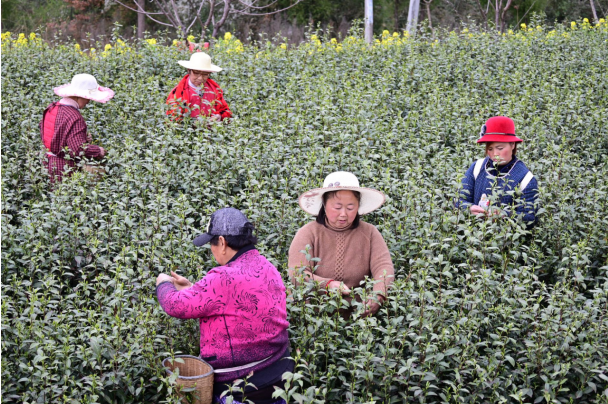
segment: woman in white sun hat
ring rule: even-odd
[[[200,117],[207,117],[211,121],[220,121],[231,117],[232,115],[228,105],[224,98],[222,89],[214,80],[210,79],[210,74],[221,71],[221,68],[211,63],[211,59],[209,55],[203,52],[192,53],[190,61],[177,61],[180,65],[186,68],[188,72],[170,93],[166,102],[169,106],[168,115],[174,117],[177,121],[184,115],[188,115],[193,118]]]
[[[304,267],[303,274],[307,279],[317,281],[322,289],[339,289],[343,295],[349,295],[352,288],[360,286],[360,282],[369,277],[376,281],[373,289],[377,297],[367,300],[365,315],[375,314],[385,298],[387,289],[393,282],[394,269],[389,250],[381,234],[373,225],[363,222],[360,217],[379,208],[385,201],[385,195],[374,189],[360,187],[356,176],[348,172],[334,172],[326,177],[322,188],[314,189],[306,192],[299,197],[300,207],[309,214],[316,216],[316,220],[304,225],[297,233],[291,244],[289,252],[289,273],[291,281],[295,283],[298,269]],[[309,254],[311,258],[320,258],[319,262],[309,262],[301,251],[305,250],[310,245]],[[312,270],[315,265],[319,265],[314,274]]]
[[[91,159],[102,159],[105,155],[105,151],[102,147],[91,144],[92,140],[87,131],[87,125],[80,112],[91,100],[102,103],[109,101],[115,94],[111,89],[99,86],[94,76],[87,74],[76,74],[70,83],[54,88],[55,95],[62,96],[61,100],[51,103],[44,112],[40,125],[41,139],[47,150],[45,163],[49,173],[51,183],[60,182],[64,176],[70,176],[80,159],[84,157]]]

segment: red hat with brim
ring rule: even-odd
[[[515,136],[515,126],[513,120],[507,117],[501,116],[489,118],[481,128],[480,137],[477,141],[477,143],[502,142],[523,142],[523,140]]]

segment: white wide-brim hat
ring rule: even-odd
[[[222,68],[212,64],[211,61],[211,57],[207,53],[201,52],[197,52],[192,54],[190,60],[186,61],[181,60],[177,62],[182,66],[188,69],[209,72],[217,72],[222,71]]]
[[[62,97],[66,97],[75,96],[84,98],[98,102],[105,103],[114,97],[114,91],[109,88],[99,86],[94,76],[87,74],[77,74],[72,79],[71,83],[62,85],[54,88],[55,94]]]
[[[323,194],[334,191],[347,190],[359,192],[361,196],[358,212],[361,216],[378,209],[385,201],[385,196],[382,192],[369,188],[360,187],[357,177],[353,173],[340,171],[329,174],[325,179],[322,188],[313,189],[304,193],[299,197],[298,202],[301,208],[306,212],[312,215],[317,216],[323,204]]]

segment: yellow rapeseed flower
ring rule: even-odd
[[[232,34],[230,32],[226,32],[224,36],[224,40],[229,41],[232,39]]]
[[[9,31],[6,32],[1,34],[1,40],[3,41],[12,39],[11,38],[11,32],[7,32]]]
[[[111,44],[106,44],[104,48],[104,52],[105,50],[106,52],[110,50],[111,48],[112,50],[112,48]]]
[[[330,42],[332,45],[336,45],[337,43],[337,39],[335,38],[331,38]]]
[[[154,38],[149,38],[151,39],[146,39],[146,42],[150,45],[155,45],[157,44],[157,40]]]
[[[509,35],[513,35],[514,33],[512,29],[509,29],[508,32]]]
[[[388,30],[383,30],[382,35],[382,37],[386,37],[390,36],[390,34]]]
[[[588,24],[589,22],[588,18],[585,18],[584,17],[583,22]]]
[[[575,21],[572,21],[571,24],[571,29],[576,29],[576,25],[577,25]]]
[[[397,32],[393,32],[393,36],[394,38],[398,38],[399,37],[399,33]]]
[[[522,30],[526,30],[527,28],[526,24],[524,23],[523,22],[520,26]]]
[[[189,42],[193,42],[195,41],[195,37],[193,35],[189,35],[187,38],[187,39]]]
[[[26,46],[28,41],[27,40],[27,39],[23,33],[20,33],[16,41],[15,42],[17,46]]]
[[[605,23],[605,19],[604,18],[600,18],[598,24],[603,24]]]
[[[287,48],[287,44],[283,43],[280,45],[280,47],[281,49],[286,50]]]

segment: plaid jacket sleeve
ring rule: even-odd
[[[69,151],[70,156],[75,159],[80,157],[93,158],[101,158],[103,157],[101,149],[99,146],[87,144],[87,124],[77,111],[72,112],[77,115],[71,121],[67,131],[67,137],[66,141]]]

